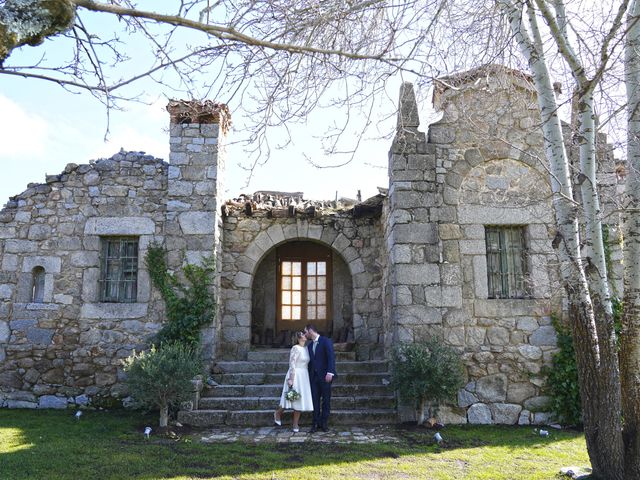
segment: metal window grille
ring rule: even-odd
[[[130,237],[102,238],[101,275],[100,279],[101,289],[101,302],[129,303],[136,302],[137,298],[138,249],[138,239]]]
[[[486,251],[487,257],[488,293],[489,298],[525,298],[529,295],[526,287],[527,263],[526,258],[527,254],[525,242],[525,227],[485,227]]]

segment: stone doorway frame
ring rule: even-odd
[[[360,289],[365,291],[369,288],[368,275],[359,252],[345,235],[326,225],[312,223],[298,218],[295,223],[275,223],[259,233],[233,261],[223,254],[222,273],[224,278],[226,272],[237,270],[231,276],[228,272],[225,276],[230,281],[231,287],[221,287],[220,298],[220,315],[217,356],[225,359],[240,360],[245,359],[251,346],[251,318],[253,281],[259,265],[271,250],[282,244],[292,241],[310,241],[326,246],[343,258],[349,270],[352,280],[352,290]],[[365,325],[355,320],[359,311],[354,294],[353,312],[354,324],[354,337],[357,344]]]

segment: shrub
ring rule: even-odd
[[[400,398],[411,402],[415,405],[418,425],[423,423],[425,418],[425,407],[428,403],[429,416],[433,416],[438,404],[455,398],[457,391],[464,383],[464,369],[459,355],[454,349],[433,338],[420,343],[402,344],[393,349],[391,362],[392,372],[392,386],[398,391]]]
[[[131,393],[136,402],[142,406],[160,408],[160,427],[166,427],[168,423],[168,408],[178,406],[181,402],[189,400],[193,389],[191,379],[202,371],[202,364],[199,353],[193,348],[177,343],[163,344],[160,349],[152,346],[150,350],[137,353],[135,352],[124,361],[124,369],[127,374],[127,382]]]
[[[163,247],[155,243],[149,246],[145,260],[151,279],[154,285],[160,292],[166,306],[167,321],[157,335],[156,343],[179,342],[196,348],[199,344],[201,327],[211,324],[214,319],[216,308],[216,301],[211,291],[215,269],[213,257],[206,259],[203,265],[186,265],[183,269],[183,274],[189,285],[182,285],[175,276],[169,272],[166,262],[166,253]]]
[[[572,338],[569,329],[561,324],[554,316],[553,323],[557,333],[557,345],[559,350],[553,357],[551,367],[545,367],[542,372],[547,376],[546,385],[546,391],[551,399],[550,405],[558,420],[563,424],[580,426],[582,422],[582,411],[575,352]]]

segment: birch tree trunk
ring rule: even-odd
[[[624,424],[623,436],[625,445],[625,479],[630,480],[640,478],[640,296],[640,130],[640,1],[632,0],[627,19],[627,35],[625,47],[625,80],[627,95],[627,136],[627,153],[628,169],[625,188],[627,204],[624,213],[624,304],[620,359]]]
[[[536,13],[531,0],[525,3],[521,1],[504,0],[502,4],[506,9],[512,32],[531,70],[538,95],[544,138],[544,146],[550,169],[554,211],[556,219],[558,253],[562,278],[566,289],[570,308],[569,316],[575,345],[583,409],[586,442],[595,478],[623,479],[623,454],[620,415],[620,391],[616,359],[611,357],[612,352],[609,348],[601,349],[593,302],[580,246],[578,207],[574,200],[568,157],[565,147],[554,89],[544,56],[545,48],[537,22]],[[581,117],[584,134],[590,128],[589,117],[594,118],[585,101]],[[588,190],[584,193],[592,215],[597,211],[597,196]],[[609,296],[601,286],[596,288],[600,310],[607,310],[603,303]],[[583,139],[586,144],[584,150],[587,167],[590,155],[589,135]],[[529,30],[523,25],[523,14],[526,9]],[[606,269],[600,273],[606,277]],[[594,180],[590,188],[596,187]]]
[[[168,425],[168,405],[165,401],[160,407],[160,415],[159,424],[160,428],[166,428]]]
[[[418,401],[419,405],[416,411],[416,415],[417,425],[423,425],[425,421],[426,418],[425,407],[427,403],[426,399],[423,397]]]

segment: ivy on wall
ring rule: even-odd
[[[212,290],[215,272],[214,256],[209,257],[200,265],[189,264],[183,267],[182,272],[187,284],[182,284],[175,274],[169,272],[166,260],[166,250],[159,244],[155,243],[150,245],[145,258],[146,265],[153,284],[159,291],[165,303],[166,309],[167,322],[158,333],[155,343],[160,344],[177,342],[190,347],[198,347],[200,343],[200,336],[201,328],[212,323],[215,317],[216,300]]]

